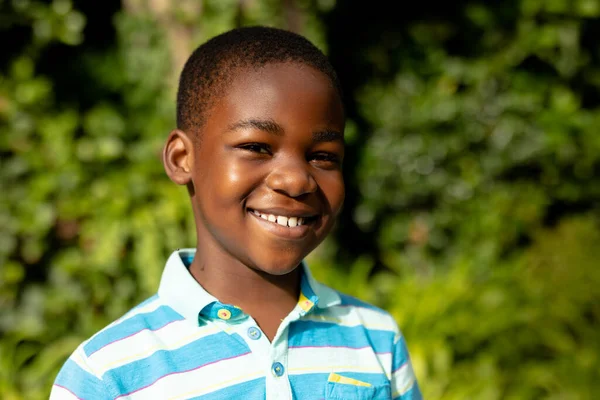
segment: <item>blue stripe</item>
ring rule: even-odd
[[[323,399],[325,396],[325,390],[329,373],[312,373],[314,374],[289,375],[289,379],[292,390],[293,398],[296,399]]]
[[[325,322],[299,320],[290,325],[288,338],[289,342],[289,347],[313,346],[324,347],[330,346],[335,347],[346,347],[355,348],[372,347],[376,353],[381,353],[390,352],[393,342],[395,334],[393,331],[378,330],[369,330],[362,326],[347,327]]]
[[[54,384],[65,388],[81,399],[98,399],[106,397],[106,389],[102,381],[93,375],[84,370],[72,360],[70,358],[63,366],[58,375]]]
[[[223,331],[201,338],[175,350],[160,350],[147,357],[110,370],[104,374],[103,379],[120,381],[120,393],[127,394],[139,390],[152,384],[162,377],[174,373],[193,370],[211,363],[241,355],[250,352],[249,348],[243,344],[243,339],[236,334],[229,335]],[[211,382],[198,382],[200,387]]]
[[[251,400],[254,399],[262,399],[266,398],[266,387],[265,378],[259,378],[254,380],[237,384],[209,393],[194,398],[194,399],[209,400],[247,399]]]
[[[408,352],[404,338],[401,336],[398,341],[395,345],[393,351],[392,372],[394,372],[408,361]]]
[[[166,306],[162,306],[149,313],[144,313],[135,315],[129,318],[124,319],[121,323],[110,327],[102,331],[92,338],[84,347],[85,354],[89,356],[112,342],[125,338],[145,329],[156,330],[174,321],[183,320],[184,318],[170,307]]]

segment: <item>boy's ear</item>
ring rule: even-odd
[[[170,133],[163,149],[163,163],[166,173],[173,182],[180,185],[185,185],[192,181],[192,176],[191,172],[193,167],[193,142],[184,131],[177,129]]]

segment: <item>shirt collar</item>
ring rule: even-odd
[[[217,299],[206,291],[202,287],[193,277],[184,263],[184,259],[193,259],[195,253],[195,249],[180,249],[172,253],[168,259],[162,275],[158,291],[158,295],[171,307],[185,318],[191,320],[197,321],[201,310],[208,305],[217,301]]]
[[[180,249],[172,253],[168,259],[162,275],[158,291],[159,296],[171,307],[185,318],[190,320],[197,321],[201,312],[210,317],[218,316],[217,312],[222,311],[222,307],[214,307],[215,303],[220,304],[217,298],[208,293],[191,275],[187,267],[195,255],[195,249]],[[315,306],[319,308],[327,308],[341,303],[340,297],[336,291],[316,281],[313,277],[307,265],[302,261],[303,273],[301,283],[301,293],[298,304],[304,314],[310,312]],[[242,311],[235,306],[223,305],[229,311],[234,319]]]

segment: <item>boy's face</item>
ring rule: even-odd
[[[344,189],[341,166],[344,153],[343,133],[344,127],[344,114],[339,96],[326,75],[310,67],[293,63],[267,64],[259,69],[244,69],[238,71],[223,97],[216,102],[209,114],[193,152],[190,165],[190,177],[193,184],[192,200],[195,213],[198,238],[198,256],[211,265],[227,268],[243,265],[273,275],[290,273],[307,254],[315,248],[328,234],[343,203]]]

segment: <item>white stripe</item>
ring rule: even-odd
[[[96,373],[88,364],[88,360],[83,348],[85,343],[77,348],[73,353],[70,358],[74,362],[83,370],[94,376],[99,377]]]
[[[389,377],[390,373],[388,365],[391,365],[392,357],[392,353],[375,354],[372,348],[368,347],[360,349],[321,347],[289,348],[288,360],[289,374],[326,373],[342,371],[351,372],[382,373]]]
[[[116,320],[112,322],[96,333],[83,343],[83,346],[90,342],[94,340],[97,336],[111,328],[115,326],[119,325],[129,319],[137,315],[145,313],[149,313],[155,310],[164,305],[157,296],[154,300],[143,306],[138,306],[132,309]]]
[[[171,351],[184,346],[204,337],[214,334],[221,330],[215,325],[208,325],[200,329],[196,326],[191,325],[189,321],[184,320],[173,322],[155,331],[151,331],[146,329],[126,338],[114,342],[106,346],[94,353],[89,357],[90,361],[94,366],[101,377],[106,371],[147,357],[160,350]]]
[[[375,330],[385,330],[397,332],[397,325],[394,319],[388,314],[366,308],[352,307],[343,307],[335,306],[328,309],[326,313],[318,314],[308,314],[302,319],[320,322],[328,322],[347,327],[363,326],[368,329]]]
[[[151,385],[128,396],[126,398],[131,400],[140,399],[168,399],[177,400],[205,395],[214,391],[252,380],[264,376],[263,372],[253,367],[255,363],[254,357],[250,353],[243,356],[239,356],[235,358],[223,360],[213,363],[192,371],[168,375],[160,379]]]
[[[415,381],[415,375],[410,361],[408,361],[393,374],[392,379],[392,390],[393,396],[391,397],[396,397],[405,393],[412,387]]]
[[[54,385],[51,390],[49,400],[79,400],[79,398],[77,397],[69,391],[62,387]]]
[[[158,296],[148,303],[141,306],[137,306],[126,313],[120,318],[114,322],[119,322],[130,318],[139,314],[145,313],[149,313],[156,310],[161,306],[165,305]]]

